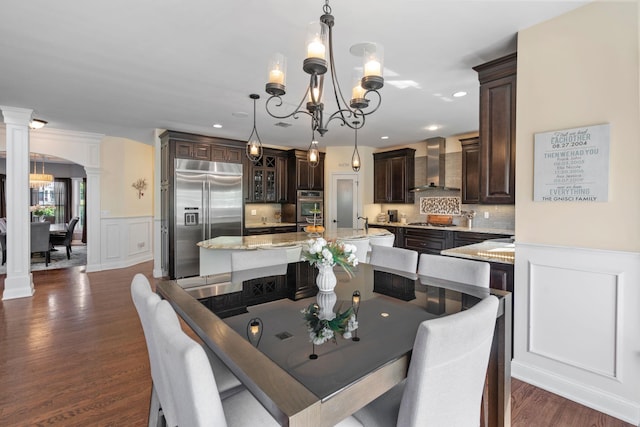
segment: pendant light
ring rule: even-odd
[[[30,188],[38,188],[46,186],[54,181],[53,175],[49,174],[45,174],[44,165],[44,156],[43,154],[42,167],[42,173],[40,174],[36,173],[37,159],[34,159],[34,169],[33,173],[29,175],[29,184]]]
[[[308,149],[307,154],[307,159],[310,167],[314,168],[319,165],[320,156],[318,148],[318,142],[315,138],[315,133],[312,129],[312,140]]]
[[[246,148],[246,154],[250,161],[257,163],[262,157],[263,153],[263,149],[262,145],[256,126],[256,100],[260,98],[260,96],[256,94],[251,94],[248,96],[252,99],[254,104],[253,109],[253,128],[247,143]]]
[[[355,133],[355,144],[351,162],[352,171],[357,172],[360,170],[361,165],[361,161],[357,145],[357,135],[358,129],[357,124],[360,124],[357,121],[353,123],[356,124]]]

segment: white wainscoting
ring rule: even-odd
[[[101,218],[101,259],[100,269],[103,270],[115,269],[127,267],[153,259],[153,240],[152,235],[153,220],[152,216],[145,216],[141,217],[111,218]]]
[[[622,252],[529,244],[516,242],[514,305],[514,359],[512,365],[512,375],[517,378],[633,424],[640,425],[640,253]]]

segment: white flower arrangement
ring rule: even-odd
[[[343,268],[349,276],[352,276],[352,268],[358,265],[358,259],[355,254],[357,250],[356,245],[333,241],[328,241],[321,237],[316,239],[311,239],[307,241],[308,249],[302,250],[302,255],[311,265],[332,266],[337,264]]]

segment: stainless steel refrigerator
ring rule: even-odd
[[[175,231],[174,272],[175,278],[191,277],[199,275],[199,251],[198,242],[220,236],[241,236],[243,227],[242,165],[238,164],[181,159],[175,159]]]

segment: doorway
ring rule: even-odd
[[[331,177],[331,188],[330,199],[328,200],[329,216],[325,222],[328,227],[331,231],[335,231],[339,228],[351,229],[358,228],[359,222],[357,218],[360,214],[362,205],[361,196],[359,192],[358,173],[334,173]]]

